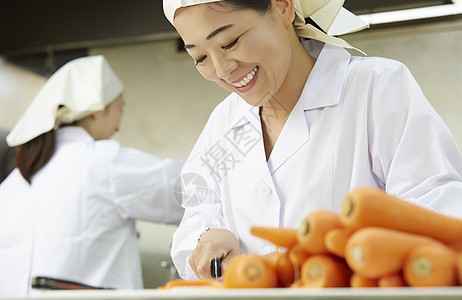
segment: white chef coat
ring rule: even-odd
[[[382,58],[353,57],[342,48],[313,41],[305,41],[304,45],[308,52],[317,59],[298,102],[291,112],[275,109],[273,118],[288,112],[289,117],[267,161],[265,154],[258,108],[250,106],[234,92],[215,108],[182,170],[185,215],[174,236],[171,254],[180,275],[188,279],[196,278],[188,263],[191,252],[196,246],[199,236],[209,228],[225,228],[233,232],[240,242],[241,252],[262,253],[274,251],[274,246],[250,234],[250,227],[254,225],[297,228],[307,214],[316,210],[328,210],[339,212],[343,198],[348,191],[358,186],[371,186],[385,189],[388,193],[451,216],[462,217],[462,155],[450,131],[426,99],[408,69],[402,63]]]
[[[108,140],[95,141],[82,127],[63,127],[56,132],[56,150],[50,161],[32,177],[32,185],[27,184],[18,169],[14,170],[0,186],[0,297],[23,297],[29,294],[31,276],[47,276],[81,282],[89,285],[122,289],[142,288],[141,268],[136,236],[135,219],[157,222],[178,224],[184,211],[173,196],[173,183],[178,180],[183,161],[166,159],[162,160],[154,156],[131,148],[123,147],[116,141]]]

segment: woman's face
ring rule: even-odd
[[[205,79],[216,82],[220,86],[232,92],[236,92],[252,106],[261,106],[267,102],[271,95],[276,95],[287,75],[290,63],[291,55],[289,36],[286,26],[291,26],[292,19],[288,18],[285,5],[287,1],[273,0],[270,8],[266,14],[248,9],[236,10],[224,5],[214,3],[197,5],[181,8],[176,12],[174,23],[177,30],[185,43],[186,49],[195,62],[198,70]]]
[[[102,111],[94,113],[96,117],[95,122],[96,126],[94,126],[95,130],[94,138],[97,140],[104,139],[109,139],[114,133],[118,131],[122,119],[125,102],[122,95],[120,95]]]

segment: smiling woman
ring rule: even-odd
[[[317,210],[339,211],[344,195],[357,186],[378,187],[393,195],[448,215],[462,217],[462,197],[462,155],[449,130],[427,100],[409,70],[402,63],[384,58],[352,56],[345,48],[354,49],[350,44],[334,36],[367,28],[366,24],[342,7],[343,1],[321,0],[261,0],[257,1],[231,0],[216,1],[212,0],[164,0],[164,11],[167,18],[176,28],[201,75],[232,93],[215,108],[182,170],[183,176],[194,174],[206,184],[184,186],[185,215],[173,238],[172,257],[180,275],[185,278],[211,278],[210,263],[212,258],[220,258],[225,269],[230,259],[240,253],[265,253],[274,251],[275,247],[251,235],[250,228],[256,225],[270,227],[297,227],[306,215]]]
[[[215,82],[227,90],[241,94],[250,105],[263,106],[269,101],[268,95],[272,94],[279,99],[285,99],[289,106],[294,106],[300,95],[292,93],[295,90],[300,92],[314,61],[303,48],[294,31],[288,35],[285,26],[290,25],[294,17],[293,7],[288,7],[281,10],[271,7],[268,11],[242,10],[236,10],[219,2],[206,5],[198,5],[180,9],[177,11],[174,23],[185,43],[187,51],[196,62],[196,67],[205,79]],[[290,81],[297,89],[280,89],[284,81]],[[187,25],[199,19],[204,19],[196,28]],[[293,59],[283,54],[293,52]]]

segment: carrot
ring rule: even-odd
[[[457,266],[458,274],[459,285],[462,285],[462,252],[458,252],[457,256],[456,261]]]
[[[295,281],[292,285],[288,286],[291,288],[303,288],[304,286],[303,287],[303,282],[300,280]]]
[[[344,258],[345,254],[345,248],[347,241],[353,232],[351,229],[345,228],[336,228],[327,232],[324,239],[327,250],[331,253],[337,256]]]
[[[262,256],[276,272],[278,279],[278,286],[282,287],[286,287],[291,286],[294,282],[300,278],[300,270],[303,263],[306,259],[308,255],[301,247],[300,245],[296,245],[287,252],[273,252],[266,254]]]
[[[394,274],[381,277],[378,280],[378,286],[382,288],[399,287],[403,287],[407,286],[407,285],[403,277],[402,273],[398,273]]]
[[[225,288],[273,288],[277,287],[278,281],[275,269],[269,264],[268,260],[256,254],[242,254],[232,258],[228,264],[223,276],[223,284]]]
[[[304,262],[309,256],[309,254],[305,251],[301,245],[297,244],[289,250],[289,258],[293,265],[295,266],[300,270],[302,265]]]
[[[374,287],[378,287],[378,281],[377,279],[369,278],[362,276],[358,274],[352,274],[352,275],[350,279],[350,287],[355,288],[363,288]]]
[[[414,249],[410,254],[404,266],[403,270],[404,278],[409,285],[414,287],[435,286],[451,286],[456,285],[458,281],[457,266],[457,255],[455,251],[448,247],[438,244],[433,245],[423,245]]]
[[[158,289],[171,289],[177,287],[192,287],[190,286],[198,287],[200,286],[207,287],[207,286],[215,288],[221,288],[223,287],[221,283],[215,280],[189,280],[177,279],[173,279],[168,281],[165,285],[157,288]]]
[[[287,252],[282,252],[284,253],[280,253],[279,257],[276,263],[276,270],[279,286],[283,287],[287,287],[294,283],[296,274],[298,277],[298,272],[294,269],[299,267],[294,266],[289,257],[289,253]]]
[[[356,230],[363,227],[374,226],[384,227],[416,234],[425,235],[444,242],[458,242],[462,241],[462,219],[452,218],[402,200],[388,194],[384,191],[377,188],[367,187],[360,187],[348,192],[342,204],[340,217],[344,226]]]
[[[344,261],[331,255],[321,254],[309,256],[302,266],[301,273],[301,287],[317,288],[340,287],[348,287],[351,273]]]
[[[277,262],[279,258],[280,254],[280,252],[278,251],[276,251],[268,253],[260,256],[266,260],[270,267],[275,270],[276,268]]]
[[[356,273],[362,276],[372,278],[376,278],[396,273],[400,271],[404,263],[406,257],[411,251],[415,247],[428,244],[440,244],[442,243],[428,237],[408,233],[379,227],[368,227],[359,230],[352,234],[346,245],[345,254],[345,258],[350,268]]]
[[[458,252],[462,251],[462,241],[458,241],[460,242],[455,242],[447,243],[447,245],[457,252]]]
[[[292,266],[293,272],[294,272],[292,286],[295,281],[297,281],[300,279],[300,274],[302,265],[309,256],[309,254],[305,251],[301,245],[297,244],[288,251],[288,257]]]
[[[297,230],[293,228],[283,228],[271,227],[257,226],[253,226],[250,231],[253,235],[263,239],[277,246],[281,247],[290,248],[297,244]]]
[[[324,242],[324,238],[327,232],[333,229],[343,227],[339,217],[336,213],[329,211],[323,211],[315,211],[307,215],[302,222],[300,226],[298,231],[297,238],[299,243],[308,253],[317,254],[328,253]]]

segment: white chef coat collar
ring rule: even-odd
[[[58,145],[65,142],[74,141],[78,140],[81,141],[94,141],[94,138],[83,128],[79,126],[63,126],[56,131],[56,140]]]
[[[315,64],[307,80],[300,99],[305,102],[303,103],[304,110],[316,109],[329,106],[337,105],[340,101],[343,90],[343,83],[345,79],[351,55],[343,48],[329,44],[325,44],[318,56]],[[302,42],[306,50],[316,58],[316,49],[319,45],[318,41],[309,40]]]
[[[249,104],[237,94],[233,92],[233,95],[239,98],[238,104],[239,106],[230,124],[232,126],[229,128],[237,128],[249,123],[251,123],[256,126],[257,126],[260,119],[259,116],[259,107],[253,106]]]

